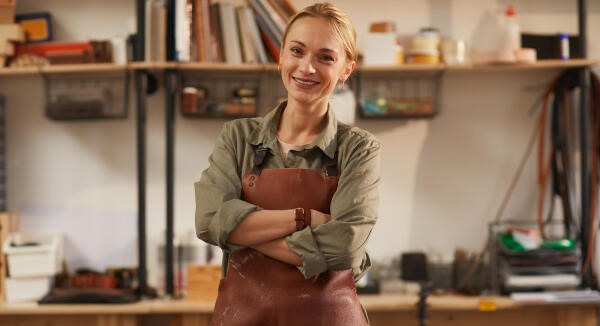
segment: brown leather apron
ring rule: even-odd
[[[264,326],[315,326],[319,325],[334,326],[367,325],[366,319],[359,302],[351,270],[330,270],[310,279],[305,279],[296,267],[271,258],[253,249],[247,248],[230,254],[226,277],[221,280],[217,301],[210,325],[243,326],[259,325]],[[242,179],[242,199],[265,209],[290,209],[298,207],[310,208],[329,214],[331,200],[337,188],[338,180],[336,159],[332,160],[326,169],[320,170],[290,168],[282,169],[260,169],[268,149],[260,148],[256,151],[253,170]]]

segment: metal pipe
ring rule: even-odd
[[[145,51],[144,52],[145,46],[145,0],[136,0],[136,33],[134,45],[134,61],[144,61]]]
[[[176,61],[175,54],[175,41],[176,37],[175,32],[175,0],[167,1],[167,11],[166,34],[166,51],[167,61]]]
[[[581,96],[579,109],[580,123],[580,142],[581,160],[580,164],[581,184],[581,260],[585,261],[588,254],[588,247],[590,231],[590,187],[589,136],[589,119],[588,115],[590,79],[589,68],[584,67],[579,70],[579,76],[580,94]],[[578,0],[578,24],[580,41],[579,44],[579,49],[582,59],[587,58],[587,34],[586,27],[587,19],[586,15],[587,11],[587,4],[586,0]],[[592,284],[591,279],[591,269],[590,268],[582,277],[582,287],[588,287]]]
[[[166,293],[172,296],[175,294],[174,287],[174,276],[173,272],[174,268],[173,254],[174,250],[174,159],[174,136],[175,114],[174,105],[175,107],[175,98],[177,71],[169,68],[165,73],[165,77],[166,95],[165,93],[166,105],[165,119],[166,127],[166,244],[165,248],[166,252],[166,270],[165,277]]]
[[[139,295],[144,296],[147,292],[147,286],[146,245],[146,162],[145,158],[146,154],[145,126],[146,122],[146,82],[147,80],[146,71],[138,69],[135,73],[137,109],[136,116],[137,150],[137,169],[138,191],[138,271]]]

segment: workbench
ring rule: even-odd
[[[116,304],[38,305],[34,303],[12,304],[0,304],[0,326],[74,326],[78,325],[117,326],[159,325],[180,326],[207,326],[215,302],[193,302],[182,300],[145,300],[136,303],[128,304]],[[524,305],[505,297],[472,297],[450,296],[432,296],[428,298],[429,312],[428,326],[515,325],[566,326],[597,326],[597,304],[550,304]],[[361,295],[360,300],[368,312],[373,326],[399,325],[418,325],[416,304],[417,296],[393,294],[384,295]]]

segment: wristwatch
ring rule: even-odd
[[[311,224],[311,213],[310,209],[300,208],[295,208],[295,214],[296,230],[298,231],[310,226]]]

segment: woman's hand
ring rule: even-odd
[[[318,226],[326,223],[330,221],[331,220],[331,216],[329,215],[313,209],[311,209],[311,228],[314,228]]]

